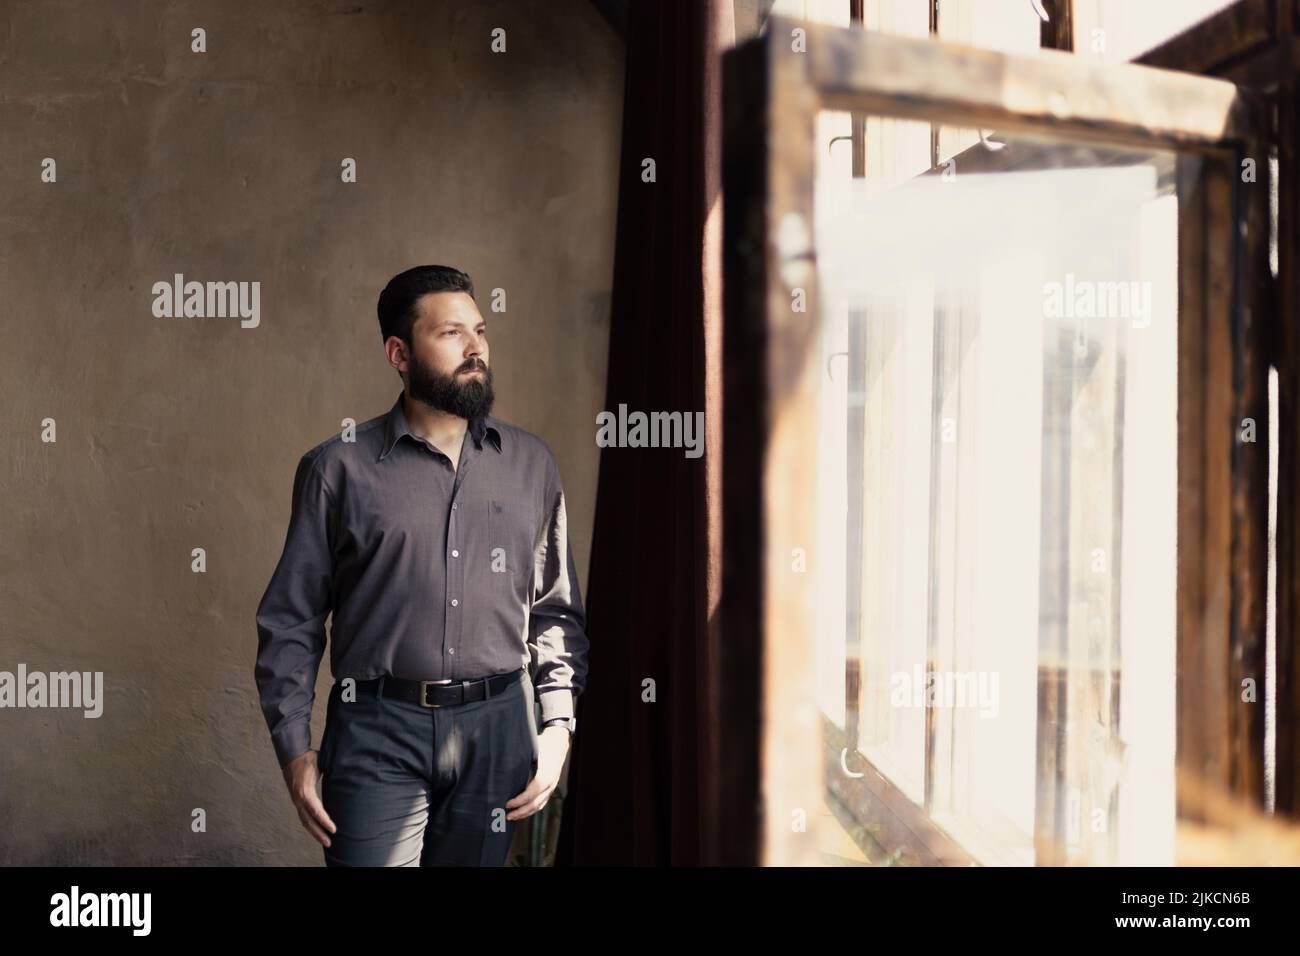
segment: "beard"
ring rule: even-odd
[[[432,407],[470,421],[484,417],[490,412],[494,402],[492,370],[478,358],[471,359],[449,375],[444,375],[422,363],[412,350],[408,375],[410,397]],[[478,368],[484,374],[477,376],[461,374]]]

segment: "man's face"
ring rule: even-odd
[[[411,397],[433,407],[469,420],[488,414],[494,402],[485,323],[470,295],[461,291],[424,294],[417,302],[418,316],[413,326],[406,370]]]

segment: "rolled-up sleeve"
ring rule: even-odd
[[[548,454],[544,529],[534,557],[535,564],[534,589],[529,621],[529,651],[535,663],[534,686],[543,722],[552,718],[574,716],[576,700],[585,688],[588,652],[585,614],[568,534],[564,492],[554,460]]]
[[[262,709],[281,768],[310,748],[310,726],[316,678],[326,645],[325,622],[333,607],[332,574],[334,498],[314,458],[303,456],[295,474],[291,516],[283,551],[256,613],[258,640],[255,674]]]

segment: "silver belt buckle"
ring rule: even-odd
[[[427,688],[429,685],[442,684],[449,684],[455,682],[451,679],[442,679],[438,680],[422,680],[420,683],[420,705],[427,708],[438,708],[446,705],[427,702]]]

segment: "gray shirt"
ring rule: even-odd
[[[385,675],[421,680],[472,679],[529,667],[543,719],[574,716],[575,699],[585,687],[588,647],[585,616],[568,536],[564,493],[553,454],[541,438],[490,416],[470,423],[455,470],[448,455],[410,431],[400,396],[390,411],[355,427],[355,441],[336,435],[302,455],[295,474],[291,517],[283,551],[256,613],[258,644],[255,672],[262,708],[281,767],[310,748],[310,725],[316,677],[326,644],[326,618],[333,613],[329,642],[333,677],[363,680]]]

